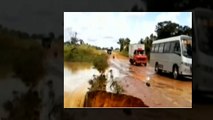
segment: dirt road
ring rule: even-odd
[[[149,65],[149,63],[146,67],[144,66],[140,66],[130,65],[128,58],[120,55],[116,53],[112,53],[110,57],[109,62],[110,66],[119,71],[121,75],[123,75],[120,81],[125,90],[125,94],[131,95],[137,97],[141,99],[148,105],[151,107],[192,107],[192,80],[190,79],[184,78],[180,80],[176,80],[172,78],[170,74],[166,73],[159,75],[155,73],[154,68]],[[150,77],[149,84],[150,82],[150,87],[146,86],[147,77]],[[113,55],[115,56],[114,60],[112,56]]]

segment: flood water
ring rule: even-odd
[[[88,89],[90,86],[88,82],[89,80],[93,78],[93,75],[98,75],[100,74],[97,70],[93,68],[92,64],[86,63],[78,63],[80,62],[71,63],[65,62],[64,67],[64,107],[67,108],[83,107],[83,106],[85,95],[88,90]],[[115,68],[113,67],[109,67],[106,71],[107,78],[107,82],[106,91],[111,92],[112,92],[109,86],[110,86],[110,81],[112,77],[109,71],[110,70],[112,70],[113,75],[113,79],[120,80],[118,79],[121,75],[122,76],[119,71]]]

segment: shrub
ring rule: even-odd
[[[101,73],[104,73],[106,69],[107,69],[109,65],[108,66],[107,57],[109,57],[105,54],[101,54],[101,55],[96,56],[94,61],[93,64],[96,69]]]
[[[95,91],[99,90],[106,91],[106,86],[107,80],[105,76],[103,75],[101,75],[91,80],[89,80],[89,84],[92,86],[89,88],[89,91]]]

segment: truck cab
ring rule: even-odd
[[[142,48],[138,48],[134,50],[133,57],[129,57],[131,58],[129,60],[132,65],[135,64],[136,65],[140,65],[144,64],[145,67],[147,64],[147,55],[146,57],[145,52]]]

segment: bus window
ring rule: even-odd
[[[159,52],[162,53],[163,52],[164,44],[165,43],[161,43],[159,47]]]
[[[192,58],[192,40],[190,39],[183,39],[182,41],[183,45],[183,47],[182,45],[183,51],[182,52],[183,56],[190,58]]]
[[[174,52],[180,52],[180,44],[178,40],[176,43],[175,41]]]
[[[152,52],[154,52],[155,47],[155,43],[152,47],[151,53]]]
[[[170,53],[173,53],[174,51],[175,42],[171,42],[170,45]]]
[[[176,41],[174,47],[174,53],[177,53],[179,56],[181,52],[180,53],[181,49],[180,51],[180,45],[179,41]]]
[[[168,43],[165,43],[164,49],[164,53],[168,53],[170,50],[170,42],[166,42]]]
[[[158,52],[159,44],[156,44],[155,47],[155,52],[157,53]]]

